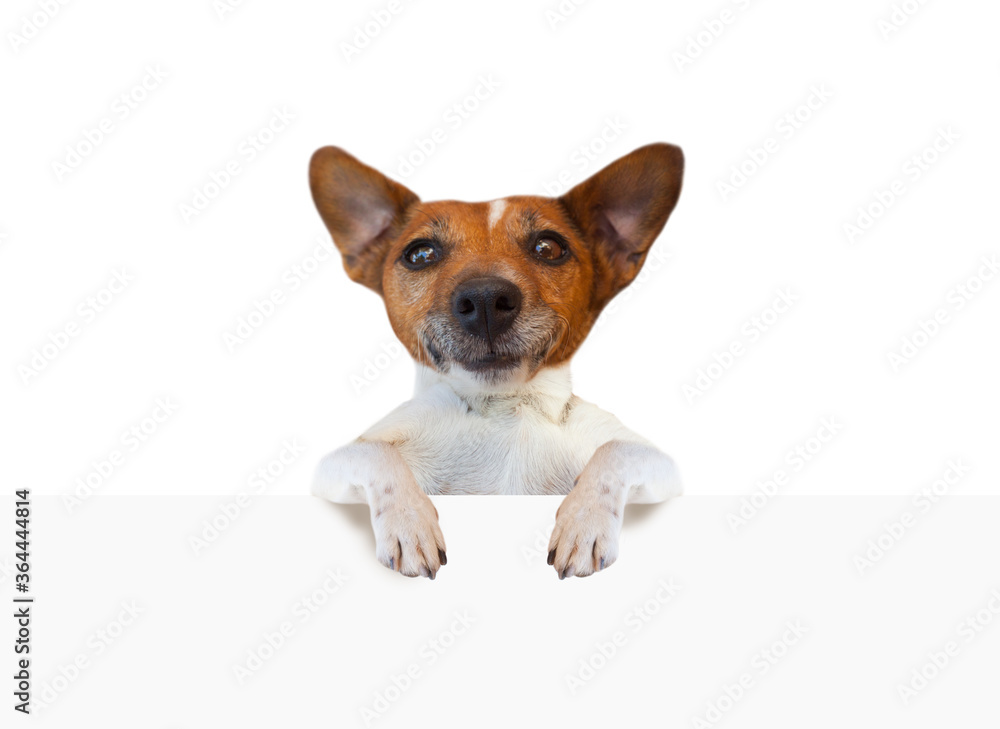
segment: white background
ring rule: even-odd
[[[998,613],[997,536],[1000,276],[976,278],[999,249],[995,211],[998,194],[997,6],[986,2],[846,2],[831,6],[785,1],[688,3],[617,2],[480,4],[429,0],[351,4],[246,2],[225,13],[209,0],[157,5],[99,2],[50,5],[16,0],[2,12],[0,176],[0,384],[6,489],[33,489],[34,676],[39,695],[81,651],[93,660],[39,716],[44,725],[100,721],[161,726],[253,725],[364,726],[361,712],[463,608],[479,620],[373,725],[561,723],[597,726],[624,717],[642,725],[819,725],[922,726],[996,720]],[[364,509],[334,507],[307,496],[311,469],[323,453],[350,439],[409,395],[413,367],[399,355],[378,297],[347,280],[336,257],[312,266],[317,246],[328,241],[305,184],[310,153],[336,143],[430,199],[487,200],[512,194],[555,194],[634,148],[656,140],[679,144],[688,159],[684,191],[642,279],[617,301],[574,359],[575,392],[609,410],[675,457],[685,478],[685,497],[627,518],[619,564],[595,578],[559,582],[538,551],[559,499],[437,498],[450,561],[434,583],[402,579],[377,565]],[[335,567],[349,580],[253,677],[240,684],[232,671]],[[291,440],[300,451],[204,550],[190,544]],[[574,694],[565,678],[620,628],[629,635],[626,646]],[[961,649],[918,696],[904,702],[897,689],[952,639]],[[763,676],[750,667],[792,619],[808,627],[807,635]],[[622,627],[668,577],[683,587],[640,633]],[[97,657],[87,643],[134,599],[141,617]],[[285,297],[238,346],[224,339],[277,288]],[[239,150],[277,111],[295,118],[251,159]],[[790,477],[740,526],[729,518],[780,469]],[[183,210],[234,159],[242,170],[195,216]],[[705,712],[747,670],[756,684],[714,723]],[[780,291],[796,299],[757,339],[744,334]],[[943,477],[953,461],[965,471],[927,511],[913,496]],[[92,318],[86,302],[122,270],[131,283]],[[13,512],[0,551],[5,596],[12,594]],[[392,18],[358,53],[344,53],[374,14]],[[890,550],[868,569],[855,562],[880,535]],[[163,423],[144,422],[164,397],[177,406]],[[744,350],[728,367],[706,371],[735,342]],[[978,612],[982,629],[967,643],[958,625]],[[811,442],[825,418],[839,424],[832,441]],[[76,503],[65,500],[90,476],[95,494]],[[929,338],[919,332],[940,309],[946,319]],[[423,161],[414,156],[436,132],[443,139]],[[898,538],[884,536],[908,512],[914,516]],[[856,235],[860,207],[878,218]],[[923,344],[900,365],[905,338]],[[148,428],[141,442],[122,437],[133,426]],[[134,94],[127,117],[120,96]],[[787,454],[813,448],[808,461]]]

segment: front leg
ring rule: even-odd
[[[422,575],[434,579],[439,568],[447,562],[445,542],[438,523],[438,514],[429,497],[421,490],[408,466],[395,446],[385,441],[360,439],[327,455],[318,466],[312,489],[314,494],[338,503],[368,503],[376,542],[377,559],[387,567],[408,576]]]
[[[553,565],[561,579],[571,576],[588,576],[609,566],[617,559],[619,538],[626,503],[656,503],[681,493],[680,482],[673,461],[654,447],[643,443],[615,440],[601,445],[590,459],[557,511],[555,525],[549,544],[548,564]]]

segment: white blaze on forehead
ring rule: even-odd
[[[507,204],[506,200],[501,199],[493,201],[489,205],[489,225],[492,230],[503,218],[507,208]]]

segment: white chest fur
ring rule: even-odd
[[[553,418],[529,399],[505,399],[490,404],[485,411],[454,407],[452,403],[436,407],[419,426],[408,428],[406,437],[393,441],[424,491],[433,494],[566,494],[572,487],[573,483],[597,446],[588,447],[577,440],[560,412]],[[565,404],[565,413],[571,417],[574,404],[572,399]]]
[[[568,365],[544,369],[526,383],[516,387],[489,388],[467,373],[453,372],[446,377],[419,364],[414,398],[398,407],[354,442],[328,455],[318,469],[314,492],[337,502],[366,501],[365,490],[372,480],[380,481],[388,477],[378,463],[371,463],[369,444],[388,444],[408,468],[422,491],[429,494],[566,494],[600,446],[616,440],[655,448],[624,427],[614,416],[572,395]],[[643,459],[655,466],[673,468],[664,455],[657,459]],[[656,481],[664,480],[657,470]]]
[[[461,372],[444,377],[419,365],[415,398],[401,406],[361,437],[388,441],[397,448],[423,490],[432,494],[566,494],[602,439],[598,436],[581,437],[580,421],[614,419],[572,395],[568,367],[551,368],[536,375],[530,382],[515,388],[491,389]]]

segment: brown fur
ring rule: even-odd
[[[345,269],[352,279],[382,294],[394,331],[416,360],[431,366],[430,358],[419,339],[420,326],[429,312],[448,312],[455,285],[472,277],[495,274],[511,279],[523,290],[524,308],[548,307],[562,324],[541,366],[558,364],[570,358],[585,338],[604,306],[639,273],[650,247],[665,224],[680,194],[684,158],[679,148],[665,144],[648,145],[615,162],[558,198],[523,196],[505,198],[507,208],[499,226],[490,230],[490,204],[451,201],[421,202],[415,194],[336,147],[326,147],[315,152],[310,167],[310,181],[316,205],[343,256]],[[570,256],[558,266],[539,261],[530,254],[529,245],[534,233],[553,230],[567,240]],[[409,242],[424,238],[436,240],[445,252],[440,261],[415,272],[399,262]]]

